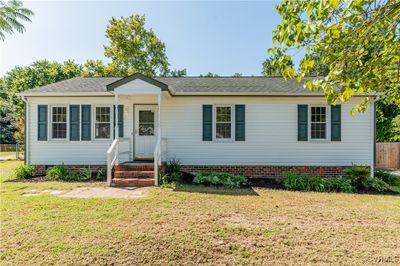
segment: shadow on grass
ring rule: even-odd
[[[212,194],[226,195],[241,196],[259,196],[259,194],[251,187],[232,189],[220,187],[210,186],[197,185],[183,184],[176,184],[175,188],[172,191],[181,192],[199,193]]]

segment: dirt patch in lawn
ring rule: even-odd
[[[99,187],[79,187],[73,189],[69,191],[65,190],[53,190],[49,189],[38,191],[40,190],[32,189],[26,190],[21,196],[30,197],[44,195],[52,195],[65,198],[141,198],[147,195],[152,187],[136,188],[133,187],[129,188],[121,188]]]

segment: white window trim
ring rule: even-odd
[[[109,105],[105,104],[103,105],[95,105],[91,108],[93,108],[92,117],[92,129],[93,135],[92,140],[97,141],[108,141],[113,139],[113,135],[114,115],[113,105]],[[109,107],[110,109],[110,138],[96,138],[96,108],[98,107]]]
[[[69,105],[61,104],[55,104],[53,105],[49,105],[50,111],[49,109],[48,115],[48,119],[49,123],[48,132],[49,140],[54,141],[59,141],[64,142],[69,141]],[[53,107],[65,107],[66,109],[66,138],[53,138],[53,115],[52,117],[53,111]]]
[[[330,110],[330,106],[329,106],[322,104],[315,104],[313,105],[309,105],[308,108],[308,122],[309,120],[308,127],[308,140],[311,142],[330,142]],[[319,139],[311,138],[312,134],[311,133],[311,123],[312,123],[311,119],[312,115],[311,113],[312,107],[325,107],[326,109],[326,134],[324,139]]]
[[[235,140],[235,107],[234,109],[235,105],[233,104],[213,104],[213,122],[212,120],[213,126],[213,141],[216,142],[234,142]],[[217,119],[217,107],[230,107],[231,109],[231,138],[224,138],[224,139],[216,137]]]

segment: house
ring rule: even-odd
[[[62,164],[71,168],[89,167],[95,170],[107,164],[109,185],[157,185],[157,174],[162,163],[174,158],[180,160],[183,170],[219,170],[252,177],[281,177],[287,172],[300,172],[324,176],[337,176],[342,174],[344,168],[353,165],[374,166],[374,100],[366,112],[350,116],[350,110],[365,97],[354,97],[348,102],[329,107],[322,92],[311,92],[304,88],[303,84],[277,77],[220,77],[214,78],[192,77],[163,77],[151,78],[138,74],[122,78],[109,77],[87,78],[74,78],[30,90],[20,94],[25,103],[26,129],[26,164],[35,164],[41,172],[49,166]]]

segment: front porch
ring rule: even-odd
[[[158,185],[158,170],[161,163],[161,143],[162,139],[161,128],[161,110],[163,94],[165,88],[164,84],[140,75],[134,75],[118,81],[107,86],[114,95],[114,106],[123,106],[123,108],[114,108],[114,139],[107,151],[107,184],[118,186],[143,186]]]

